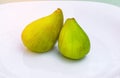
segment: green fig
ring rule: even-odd
[[[65,22],[65,23],[62,28],[59,36],[58,45],[59,50],[62,55],[68,58],[73,59],[80,59],[84,57],[85,57],[86,53],[87,55],[90,49],[90,41],[87,35],[84,31],[79,25],[74,18],[68,18]]]
[[[23,43],[29,50],[30,50],[34,52],[38,52],[38,53],[42,52],[46,52],[52,49],[54,46],[59,36],[60,31],[63,25],[63,14],[61,9],[59,8],[51,14],[47,16],[40,18],[27,25],[24,29],[22,33],[22,37],[21,35]]]

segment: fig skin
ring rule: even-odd
[[[59,50],[62,55],[66,57],[72,59],[77,59],[75,60],[80,59],[84,58],[89,52],[90,50],[90,41],[87,35],[77,22],[74,18],[68,18],[63,26],[63,28],[62,28],[59,36],[58,45]]]
[[[22,33],[22,41],[25,46],[30,50],[34,52],[38,52],[38,53],[42,52],[46,52],[51,50],[54,46],[59,36],[60,31],[63,25],[63,14],[61,9],[59,7],[58,9],[53,12],[53,13],[49,15],[38,19],[32,22],[25,27]]]

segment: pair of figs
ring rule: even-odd
[[[58,40],[58,47],[61,54],[66,57],[72,59],[80,59],[84,57],[89,52],[90,48],[90,41],[87,35],[84,31],[79,25],[74,18],[68,18],[63,26],[63,14],[61,9],[59,7],[58,9],[48,16],[44,17],[34,21],[26,26],[22,33],[22,40],[24,45],[30,50],[34,52],[38,52],[38,53],[42,52],[46,52],[51,50],[54,46],[57,40]]]

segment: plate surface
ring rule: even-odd
[[[120,76],[120,37],[119,32],[120,34],[120,8],[110,5],[101,3],[82,1],[75,1],[77,2],[71,1],[56,1],[50,2],[43,1],[39,2],[28,2],[12,3],[1,5],[0,6],[0,78],[119,78]],[[44,53],[40,53],[40,54],[33,53],[27,50],[22,43],[21,38],[21,33],[25,26],[31,22],[37,19],[50,14],[55,10],[58,8],[62,8],[64,15],[64,19],[74,17],[84,30],[85,30],[89,37],[91,42],[91,48],[90,52],[84,59],[75,61],[67,59],[61,56],[56,45],[52,51]]]

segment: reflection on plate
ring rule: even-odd
[[[119,63],[120,57],[120,41],[119,43],[120,38],[119,34],[120,26],[120,8],[110,5],[101,3],[82,1],[50,1],[52,2],[46,1],[39,1],[35,2],[28,2],[12,3],[8,4],[0,5],[0,54],[0,78],[40,78],[38,77],[45,78],[97,78],[111,78],[120,77],[120,61]],[[24,47],[21,41],[21,33],[24,27],[29,23],[34,20],[47,15],[53,12],[56,8],[61,8],[63,11],[65,19],[69,17],[75,17],[78,22],[87,33],[90,39],[91,43],[91,50],[90,52],[84,59],[76,61],[66,59],[60,55],[57,48],[57,43],[56,45],[52,51],[46,53],[36,54],[29,51]]]

